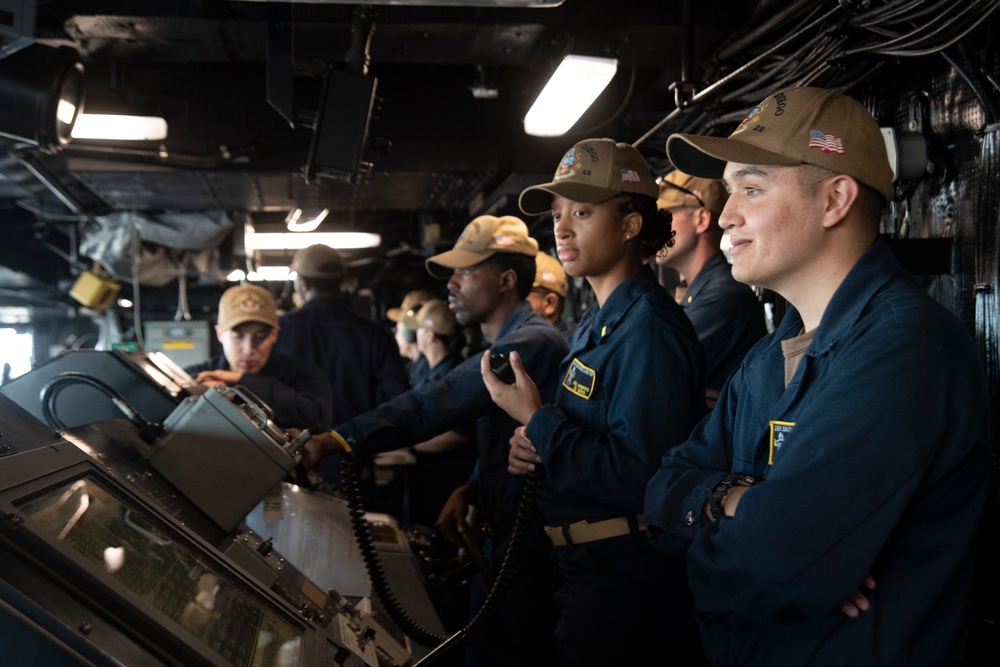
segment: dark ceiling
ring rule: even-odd
[[[674,107],[670,84],[679,78],[683,38],[680,1],[632,0],[626,6],[595,0],[566,0],[558,7],[528,8],[368,4],[163,1],[139,3],[114,0],[37,2],[36,42],[46,46],[69,46],[79,53],[86,71],[86,112],[160,115],[169,122],[169,135],[163,142],[131,142],[126,145],[77,140],[53,156],[11,140],[0,158],[0,221],[10,242],[0,262],[44,281],[80,270],[55,253],[56,249],[73,259],[80,237],[111,212],[154,218],[162,212],[223,212],[238,228],[249,218],[258,231],[280,230],[287,211],[300,204],[331,209],[320,231],[379,231],[384,244],[374,252],[353,253],[356,263],[377,262],[401,253],[418,255],[439,235],[447,243],[472,215],[516,213],[516,196],[525,185],[548,178],[563,152],[577,140],[594,134],[631,142]],[[617,78],[570,135],[553,139],[527,137],[521,123],[527,108],[565,51],[619,58]],[[354,171],[339,164],[345,159],[335,147],[308,163],[326,74],[334,71],[326,104],[345,110],[338,131],[360,132],[351,110],[359,105],[358,97],[339,83],[364,77],[375,82],[375,99],[363,151]],[[698,55],[714,47],[734,26],[721,20],[737,2],[692,3],[690,48]],[[221,270],[241,261],[238,238],[234,248],[222,247]]]
[[[525,186],[549,178],[565,149],[586,136],[608,136],[637,145],[658,174],[667,171],[663,141],[672,130],[726,132],[775,85],[816,83],[856,89],[912,55],[888,56],[870,45],[924,27],[923,41],[934,42],[929,27],[946,16],[954,21],[946,34],[977,26],[996,10],[997,0],[971,0],[956,11],[938,0],[755,1],[565,0],[557,7],[435,6],[421,1],[364,4],[191,0],[0,0],[0,26],[7,6],[36,11],[33,39],[44,46],[74,48],[86,69],[86,111],[161,115],[170,123],[166,141],[116,144],[77,140],[53,155],[25,143],[0,138],[0,232],[0,305],[72,305],[65,292],[79,271],[108,250],[119,225],[137,221],[143,253],[124,252],[114,268],[130,291],[131,258],[151,259],[139,277],[154,306],[158,288],[175,297],[178,266],[186,266],[193,285],[210,283],[234,266],[246,266],[241,235],[247,221],[259,231],[281,231],[286,213],[297,205],[328,207],[331,213],[319,231],[378,231],[384,238],[379,249],[345,253],[363,281],[385,274],[387,265],[418,270],[423,256],[451,240],[473,215],[516,213],[516,196]],[[615,56],[620,64],[615,80],[567,136],[544,139],[526,136],[521,125],[526,111],[563,53]],[[358,136],[359,83],[375,85],[374,103],[360,155],[346,155],[335,143]],[[712,84],[729,75],[725,95],[712,93]],[[278,263],[284,257],[250,256],[250,262]],[[230,223],[232,229],[205,227],[204,220]],[[912,38],[899,47],[915,50],[921,45]],[[541,234],[545,222],[528,221]]]

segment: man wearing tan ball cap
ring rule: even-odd
[[[365,412],[408,390],[409,381],[392,334],[386,328],[354,313],[342,295],[341,284],[346,274],[346,268],[338,250],[323,244],[315,244],[299,250],[294,255],[290,268],[296,272],[293,286],[302,299],[302,305],[280,316],[281,335],[275,346],[276,351],[314,363],[321,369],[332,388],[330,420],[346,419]],[[317,470],[325,482],[337,488],[340,484],[339,460],[331,460]]]
[[[763,305],[749,287],[734,280],[726,257],[720,248],[723,232],[718,219],[729,197],[721,180],[698,178],[674,169],[661,180],[658,207],[672,213],[673,245],[657,254],[657,263],[676,269],[687,285],[678,301],[694,327],[704,350],[707,379],[706,404],[712,409],[725,381],[754,344],[766,334]]]
[[[394,322],[399,323],[406,317],[414,314],[426,303],[432,299],[432,295],[426,289],[419,289],[408,292],[404,297],[401,306],[387,309],[386,315],[388,319]]]
[[[414,314],[427,302],[433,297],[427,290],[421,289],[408,292],[404,297],[400,306],[396,308],[389,308],[386,313],[387,318],[396,323],[394,329],[394,336],[400,355],[404,360],[408,374],[410,387],[418,386],[424,382],[429,371],[427,360],[423,357],[416,344],[416,330],[406,325],[406,319]]]
[[[216,331],[217,337],[223,348],[223,354],[216,358],[184,369],[200,384],[208,386],[245,386],[272,409],[275,423],[284,428],[306,428],[327,423],[331,416],[331,388],[320,369],[310,363],[278,353],[272,349],[279,336],[278,318],[274,299],[268,290],[258,285],[246,284],[228,288],[220,298]]]
[[[460,429],[443,434],[410,448],[416,460],[409,473],[409,508],[412,521],[422,526],[433,526],[453,490],[466,482],[475,465],[477,454],[474,446],[469,446],[469,429]],[[465,340],[454,314],[443,300],[432,299],[401,321],[416,334],[416,344],[423,359],[427,362],[428,370],[421,384],[414,384],[414,388],[442,379],[464,360],[462,350]]]
[[[560,262],[554,257],[544,252],[539,252],[536,256],[536,276],[528,297],[529,302],[536,313],[558,328],[565,335],[569,333],[568,328],[562,316],[568,291],[568,283],[565,272]]]
[[[441,275],[432,269],[436,265],[450,269],[464,269],[478,264],[497,254],[522,255],[534,258],[538,251],[538,242],[529,235],[526,225],[521,219],[514,216],[481,216],[472,220],[463,230],[452,249],[429,258],[425,262],[431,275]]]
[[[645,517],[654,546],[686,558],[706,653],[713,666],[836,665],[900,666],[913,665],[956,666],[963,662],[963,620],[973,572],[973,547],[988,489],[991,446],[989,396],[977,348],[961,323],[905,273],[878,234],[882,208],[893,193],[892,176],[879,126],[864,106],[842,93],[816,88],[787,88],[764,99],[728,138],[672,134],[667,143],[668,158],[680,170],[704,178],[723,178],[732,193],[719,219],[732,238],[735,279],[774,290],[791,304],[776,330],[753,348],[724,387],[715,409],[696,427],[688,440],[670,451],[646,488]]]
[[[427,382],[439,379],[462,361],[461,350],[465,340],[461,333],[456,317],[449,307],[447,302],[439,299],[431,299],[422,305],[417,311],[406,316],[400,322],[415,333],[415,344],[428,365],[428,372],[423,382]]]
[[[328,436],[314,438],[307,447],[308,457],[302,459],[307,468],[320,458],[342,452],[344,444],[363,456],[426,442],[443,433],[475,424],[478,462],[470,479],[452,492],[435,525],[448,540],[461,544],[463,533],[475,536],[475,527],[466,522],[471,505],[490,530],[482,551],[495,571],[499,568],[513,529],[524,478],[507,473],[507,451],[517,422],[493,404],[480,372],[480,356],[464,360],[442,378],[412,390],[333,429]],[[460,325],[478,325],[492,352],[505,354],[516,350],[532,373],[543,399],[552,400],[558,380],[558,363],[568,351],[565,337],[534,313],[525,299],[534,281],[538,246],[522,220],[513,216],[479,216],[467,224],[452,249],[426,259],[428,272],[447,281],[448,305]],[[550,557],[551,547],[536,509],[526,516],[520,565],[497,611],[482,629],[521,664],[549,667],[555,660],[552,636],[555,624],[554,594],[557,584]]]

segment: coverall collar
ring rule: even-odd
[[[900,265],[887,244],[880,237],[857,261],[833,295],[825,310],[811,346],[806,354],[812,356],[819,356],[833,349],[837,343],[860,319],[874,294],[900,270]],[[771,345],[780,345],[781,341],[798,335],[802,327],[802,322],[797,310],[790,308],[779,327]]]

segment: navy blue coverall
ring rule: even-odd
[[[477,355],[465,360],[442,378],[405,393],[373,410],[335,428],[359,454],[370,455],[419,443],[439,434],[476,420],[477,466],[470,483],[473,489],[473,501],[490,527],[495,561],[498,565],[510,536],[524,484],[524,478],[507,472],[509,442],[517,423],[493,403],[481,376],[480,359]],[[539,516],[525,537],[523,557],[495,618],[506,644],[506,649],[528,664],[550,666],[552,662],[552,634],[554,623],[554,604],[548,592],[555,587],[550,555],[551,546],[541,529],[542,521]],[[518,351],[544,399],[551,399],[556,390],[558,362],[567,352],[566,340],[558,330],[533,312],[528,302],[521,303],[507,316],[490,348],[494,352]]]
[[[283,428],[306,428],[329,423],[331,395],[330,386],[323,374],[314,364],[278,353],[272,350],[267,362],[258,373],[243,373],[239,384],[245,386],[272,409],[275,424]],[[231,370],[224,354],[202,363],[186,367],[185,371],[193,377],[204,370]]]
[[[414,453],[416,462],[409,474],[410,504],[410,513],[413,523],[432,527],[440,511],[454,489],[466,481],[474,467],[476,459],[475,439],[475,430],[470,423],[468,428],[458,429],[470,439],[467,445],[450,451],[427,453],[418,451]],[[423,381],[420,385],[442,379],[464,360],[460,353],[453,352],[428,371]]]
[[[331,401],[332,415],[326,425],[342,422],[375,408],[382,402],[409,390],[409,380],[393,336],[388,330],[352,313],[341,299],[330,297],[311,298],[301,307],[279,316],[280,335],[272,350],[294,357],[311,361],[324,372],[332,391]],[[339,457],[329,457],[321,462],[317,470],[322,477],[335,485],[339,484]]]
[[[686,556],[705,646],[711,665],[790,665],[945,666],[961,664],[962,623],[972,570],[972,547],[987,491],[990,437],[988,395],[976,347],[958,320],[903,273],[885,242],[877,241],[852,268],[829,302],[812,342],[786,389],[781,341],[797,336],[803,326],[797,311],[789,310],[778,329],[752,349],[722,392],[718,404],[684,444],[669,452],[648,487],[645,517],[655,544],[668,553]],[[711,522],[702,515],[706,496],[730,470],[763,479],[743,494],[734,517]],[[877,588],[866,592],[871,608],[853,619],[836,608],[858,589],[867,572],[873,576]]]
[[[663,454],[686,438],[705,408],[702,350],[693,327],[647,265],[616,288],[601,307],[591,306],[576,327],[570,350],[560,367],[561,381],[554,403],[535,412],[525,431],[542,460],[541,507],[549,526],[642,515],[646,482],[658,468]],[[661,554],[651,547],[644,531],[637,529],[629,535],[555,547],[556,564],[565,581],[559,595],[561,615],[557,635],[561,665],[635,664],[702,664],[694,613],[682,558]]]
[[[704,264],[688,287],[681,305],[694,327],[704,351],[707,388],[720,390],[728,377],[739,365],[746,353],[767,333],[763,305],[749,287],[732,278],[730,266],[723,252],[719,250]]]

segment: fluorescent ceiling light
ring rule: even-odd
[[[304,248],[314,244],[323,244],[338,249],[358,249],[378,247],[381,243],[381,235],[372,233],[350,232],[328,232],[324,233],[254,233],[245,235],[245,250],[292,250]]]
[[[134,140],[161,140],[167,137],[167,124],[165,119],[159,117],[143,116],[89,114],[84,113],[78,116],[71,135],[75,139]]]
[[[314,209],[307,213],[301,208],[297,208],[290,212],[285,221],[289,231],[297,233],[312,232],[316,230],[329,213],[329,209],[325,208],[319,211]]]
[[[255,271],[251,271],[247,276],[247,280],[256,282],[263,281],[285,281],[289,279],[290,274],[290,270],[288,266],[260,266]]]
[[[524,118],[524,129],[527,134],[535,136],[561,136],[571,128],[612,80],[617,70],[617,60],[597,57],[566,55]]]

